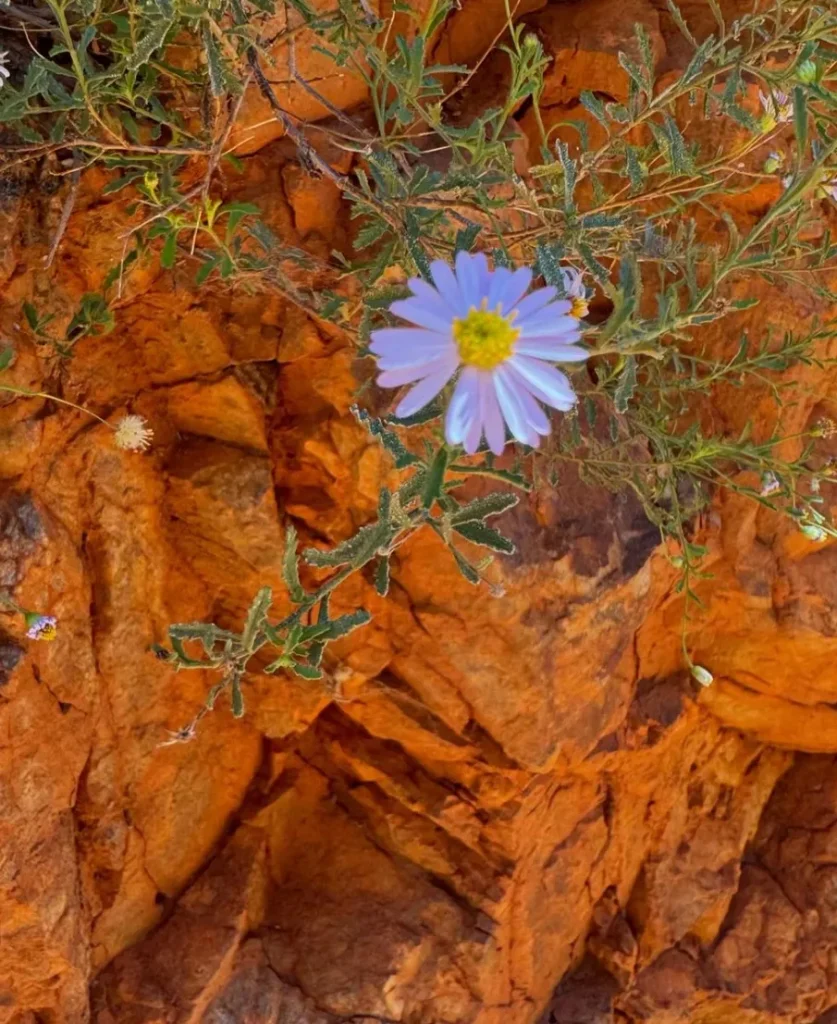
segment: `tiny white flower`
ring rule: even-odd
[[[147,422],[142,416],[131,414],[123,417],[118,423],[115,429],[115,442],[118,448],[129,451],[143,451],[149,447],[153,436],[153,430],[147,426]]]

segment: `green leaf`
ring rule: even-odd
[[[536,248],[536,266],[538,271],[544,279],[547,285],[558,288],[560,294],[564,294],[564,279],[560,261],[565,254],[564,247],[559,243],[550,243],[546,244],[539,241]]]
[[[259,590],[249,608],[242,636],[242,646],[245,650],[249,649],[268,614],[272,603],[272,590],[268,587],[264,587]]]
[[[219,263],[220,256],[216,254],[208,258],[198,269],[195,276],[195,283],[199,286],[204,283]]]
[[[706,62],[715,43],[714,37],[710,36],[702,42],[690,60],[682,75],[682,81],[685,83],[698,76]]]
[[[207,67],[211,91],[214,96],[219,97],[226,92],[224,70],[220,50],[208,23],[204,21],[201,27],[202,38],[207,60]]]
[[[386,596],[389,590],[391,569],[390,566],[390,559],[387,557],[381,557],[376,564],[374,580],[375,589],[380,596]]]
[[[473,223],[468,226],[460,229],[455,236],[454,247],[455,252],[463,251],[470,252],[481,229],[481,225]]]
[[[678,28],[683,35],[693,46],[697,46],[697,42],[692,34],[675,1],[676,0],[666,0],[666,4],[669,11]]]
[[[604,103],[592,91],[584,90],[579,97],[582,104],[603,126],[608,127],[610,123],[605,108]]]
[[[647,85],[641,69],[623,52],[620,51],[618,55],[618,61],[620,65],[627,73],[630,78],[640,91],[646,91]]]
[[[669,154],[674,172],[678,174],[695,174],[695,169],[693,159],[687,148],[685,141],[676,122],[668,112],[663,113],[665,133],[667,137]]]
[[[563,178],[564,202],[567,211],[575,211],[574,191],[578,175],[577,163],[571,158],[567,144],[559,140],[556,144],[556,151],[564,173]]]
[[[359,609],[353,612],[343,615],[331,620],[328,624],[328,632],[324,635],[324,639],[331,641],[341,638],[356,629],[368,623],[371,619],[370,613],[364,609]]]
[[[357,420],[366,427],[370,434],[380,440],[383,446],[393,458],[396,469],[402,469],[420,462],[420,458],[407,450],[398,437],[393,431],[388,430],[381,419],[371,417],[368,412],[352,405],[351,410]]]
[[[497,531],[481,522],[467,522],[454,526],[455,531],[473,543],[507,554],[513,554],[515,550],[514,544]]]
[[[628,355],[614,394],[614,404],[617,411],[624,414],[627,410],[630,401],[636,389],[637,383],[637,367],[636,358]]]
[[[285,542],[285,549],[282,568],[284,581],[292,601],[298,604],[303,602],[306,597],[306,593],[300,582],[298,571],[298,536],[295,528],[292,524],[287,527]]]
[[[298,676],[307,680],[314,681],[322,679],[322,673],[320,669],[312,665],[299,662],[292,662],[289,667],[292,672]]]
[[[171,19],[163,18],[155,27],[138,42],[133,52],[127,59],[127,66],[129,70],[137,70],[149,61],[153,54],[163,45],[172,23]]]
[[[312,548],[304,549],[303,556],[308,564],[317,567],[334,567],[350,563],[359,567],[373,558],[380,547],[385,547],[391,538],[391,528],[386,523],[376,523],[361,528],[356,534],[330,551],[322,551]]]
[[[10,346],[6,346],[0,353],[0,371],[5,370],[10,364],[14,355],[14,349]]]
[[[645,86],[648,89],[652,88],[655,68],[655,61],[650,37],[646,28],[641,22],[634,23],[634,30],[642,60],[642,73]]]
[[[169,638],[173,649],[178,659],[178,667],[189,668],[203,668],[207,663],[200,659],[193,659],[187,653],[180,638],[176,636],[172,635],[170,630]]]
[[[423,484],[421,497],[423,506],[429,509],[441,495],[445,472],[449,459],[449,450],[444,446],[439,449],[429,468]]]
[[[361,229],[358,233],[355,239],[355,245],[358,250],[364,249],[376,242],[386,234],[389,229],[388,223],[382,219],[370,219]]]
[[[585,266],[597,282],[610,294],[611,290],[610,277],[608,272],[604,266],[597,260],[589,246],[584,243],[580,243],[578,249],[580,255]]]
[[[464,578],[473,585],[479,585],[480,581],[480,575],[467,559],[455,548],[450,547],[458,567]]]
[[[626,172],[630,181],[632,195],[642,191],[647,173],[643,168],[638,159],[636,148],[630,145],[626,145],[625,150]]]
[[[136,172],[134,173],[125,175],[111,181],[106,184],[102,190],[102,195],[110,194],[118,191],[144,176],[142,172]]]
[[[44,141],[43,136],[36,130],[30,126],[24,123],[16,124],[16,129],[21,139],[27,143],[38,144]]]
[[[725,108],[725,113],[738,123],[755,134],[759,132],[759,126],[757,121],[752,115],[737,104],[731,103]]]
[[[37,311],[33,305],[27,301],[23,303],[23,311],[28,324],[30,328],[35,333],[39,328],[40,323]]]
[[[219,211],[219,215],[227,216],[227,222],[226,232],[228,240],[231,238],[238,225],[244,217],[251,216],[255,216],[261,213],[260,207],[252,203],[236,202],[227,204]]]
[[[408,209],[405,214],[405,239],[408,251],[420,274],[426,280],[430,280],[430,262],[421,239],[426,232],[413,210]]]
[[[482,522],[485,518],[498,515],[516,506],[519,502],[519,496],[507,492],[497,491],[483,497],[475,499],[459,509],[451,517],[451,523],[455,526],[469,522]]]
[[[175,265],[177,249],[177,236],[175,231],[171,230],[167,236],[161,254],[161,266],[166,269],[170,269]]]

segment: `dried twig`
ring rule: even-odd
[[[337,120],[362,134],[364,142],[371,141],[372,135],[317,90],[298,73],[296,62],[296,51],[295,42],[292,38],[288,44],[288,66],[290,74],[294,81],[334,116]]]
[[[345,194],[359,202],[374,206],[381,217],[396,231],[401,231],[401,226],[389,207],[372,197],[365,194],[356,187],[346,175],[337,171],[322,157],[305,137],[290,114],[280,105],[270,83],[263,72],[255,46],[249,46],[247,54],[247,60],[260,91],[268,103],[275,118],[281,125],[296,147],[301,165],[312,177],[320,177],[324,175],[334,182]]]
[[[58,28],[56,23],[45,18],[30,9],[19,7],[11,3],[5,3],[0,6],[0,15],[36,26],[43,29],[52,31]]]
[[[81,169],[75,168],[70,175],[70,186],[62,208],[61,214],[54,238],[44,264],[47,269],[51,266],[66,230],[77,197],[81,176]]]

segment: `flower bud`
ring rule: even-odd
[[[801,63],[796,72],[796,76],[799,82],[806,84],[812,84],[817,81],[818,73],[818,68],[816,62],[810,59]]]
[[[712,673],[701,665],[693,665],[691,668],[691,675],[701,686],[706,687],[710,686],[714,681],[714,677]]]

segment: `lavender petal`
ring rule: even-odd
[[[446,415],[445,432],[447,441],[451,444],[461,444],[474,419],[479,419],[479,372],[472,367],[466,367],[463,371],[457,384]]]
[[[590,357],[590,353],[584,349],[577,346],[567,344],[567,339],[563,336],[552,336],[554,337],[531,338],[523,338],[517,341],[515,348],[515,354],[557,362],[584,362]]]
[[[562,411],[567,411],[575,405],[576,397],[569,381],[565,374],[543,361],[515,355],[504,364],[513,374],[518,376],[522,385],[540,401]]]
[[[455,369],[456,361],[447,354],[435,359],[418,363],[412,366],[404,366],[392,369],[387,369],[378,375],[377,382],[378,386],[385,388],[393,388],[418,381],[447,369],[452,361]]]
[[[377,356],[390,358],[408,354],[411,359],[419,352],[431,354],[451,346],[450,337],[440,333],[420,328],[385,328],[372,332],[369,348]]]
[[[515,326],[520,327],[526,322],[527,318],[538,312],[545,306],[553,300],[557,293],[555,288],[547,287],[533,291],[519,302],[514,308],[516,313]],[[556,308],[556,312],[560,315],[567,313],[571,307],[571,302],[556,302],[555,307],[563,306],[567,308]]]
[[[528,319],[525,324],[515,326],[519,327],[522,337],[531,338],[564,335],[569,342],[580,338],[581,330],[577,319],[570,316],[556,316],[550,307],[546,307],[541,313]]]
[[[500,368],[494,372],[494,387],[502,414],[511,432],[517,440],[525,444],[536,446],[537,442],[536,434],[528,422],[522,405],[517,396],[517,389]]]
[[[408,284],[415,298],[420,301],[425,308],[447,319],[452,319],[456,314],[456,310],[450,306],[435,288],[419,278],[410,278]]]
[[[457,317],[464,317],[468,311],[468,307],[463,297],[457,278],[450,266],[441,260],[437,260],[432,263],[430,267],[432,279],[439,293],[447,304],[454,312]]]
[[[505,422],[496,395],[493,378],[490,373],[482,373],[480,377],[480,416],[487,443],[494,454],[499,456],[503,451],[505,444]]]
[[[425,328],[445,334],[449,334],[451,329],[451,317],[442,315],[424,305],[420,299],[413,298],[393,302],[390,307],[390,311],[401,318]]]
[[[395,411],[396,417],[403,418],[413,415],[429,403],[442,389],[446,385],[457,369],[457,359],[450,359],[445,366],[425,378],[415,385],[401,401]]]

